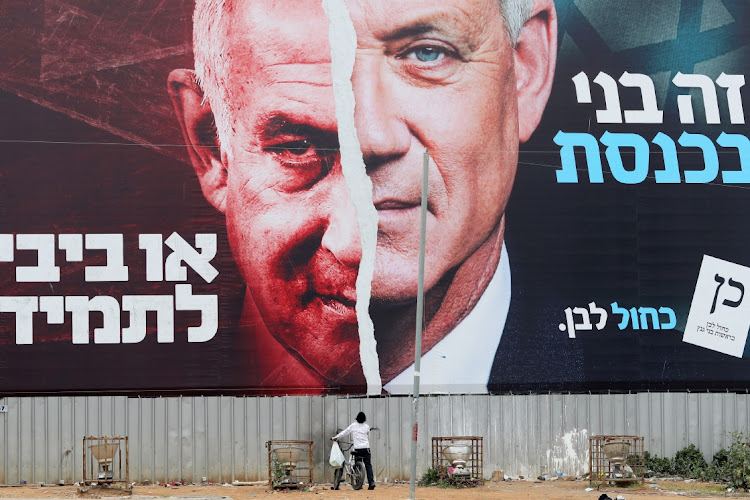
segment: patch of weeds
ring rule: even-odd
[[[706,479],[708,475],[708,465],[701,451],[692,444],[677,452],[674,459],[674,470],[675,474],[682,477],[700,479]]]
[[[419,480],[417,484],[420,486],[430,486],[437,485],[440,481],[440,471],[436,468],[429,468],[423,475]]]
[[[286,470],[280,462],[273,460],[273,485],[278,486],[282,484],[286,479]]]
[[[662,476],[674,475],[674,466],[673,459],[668,457],[659,457],[656,455],[651,455],[648,451],[644,451],[644,457],[645,467],[647,471],[652,471],[653,475]]]
[[[420,486],[432,486],[440,488],[461,488],[478,486],[476,482],[464,480],[458,480],[446,473],[441,480],[440,475],[440,470],[435,468],[429,468],[419,480],[417,484]]]
[[[678,451],[673,458],[653,456],[645,451],[644,455],[645,466],[650,475],[663,476],[677,476],[705,481],[711,481],[728,484],[738,490],[750,491],[750,435],[742,433],[733,433],[730,449],[721,449],[714,454],[710,465],[705,459],[701,451],[692,444]],[[723,490],[722,486],[717,486],[718,490]],[[714,488],[709,484],[709,489]],[[691,488],[692,492],[696,488]]]
[[[743,433],[733,433],[733,441],[727,453],[727,466],[730,486],[746,491],[750,491],[750,443],[748,443],[748,436]]]

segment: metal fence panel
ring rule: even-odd
[[[333,471],[328,462],[331,435],[350,424],[359,411],[364,411],[372,428],[371,441],[374,471],[379,480],[407,480],[410,473],[411,397],[354,398],[340,397],[215,397],[131,398],[120,396],[13,397],[0,399],[9,412],[0,414],[0,484],[76,482],[82,477],[82,438],[91,435],[124,435],[129,437],[130,480],[167,482],[178,481],[199,482],[204,478],[212,482],[268,480],[266,441],[273,439],[297,439],[314,441],[314,474],[317,481],[330,481]],[[748,432],[750,395],[730,393],[642,393],[638,394],[594,395],[579,394],[434,396],[420,398],[418,457],[418,475],[431,465],[430,438],[437,436],[477,435],[484,437],[484,472],[489,477],[494,470],[530,477],[543,473],[583,474],[588,468],[588,437],[599,434],[630,434],[644,437],[647,452],[668,457],[689,444],[696,444],[709,462],[716,451],[730,444],[733,432]]]

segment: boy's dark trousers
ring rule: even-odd
[[[371,454],[369,448],[365,448],[361,449],[356,449],[353,451],[354,457],[361,458],[365,465],[366,473],[368,481],[368,484],[371,489],[375,486],[372,467],[371,462]]]

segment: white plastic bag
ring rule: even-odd
[[[337,468],[341,468],[345,460],[344,454],[342,452],[337,442],[333,442],[331,450],[329,462],[332,467]]]

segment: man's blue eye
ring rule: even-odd
[[[432,47],[423,47],[415,50],[415,56],[419,61],[424,62],[433,62],[437,60],[442,53],[442,50]]]

